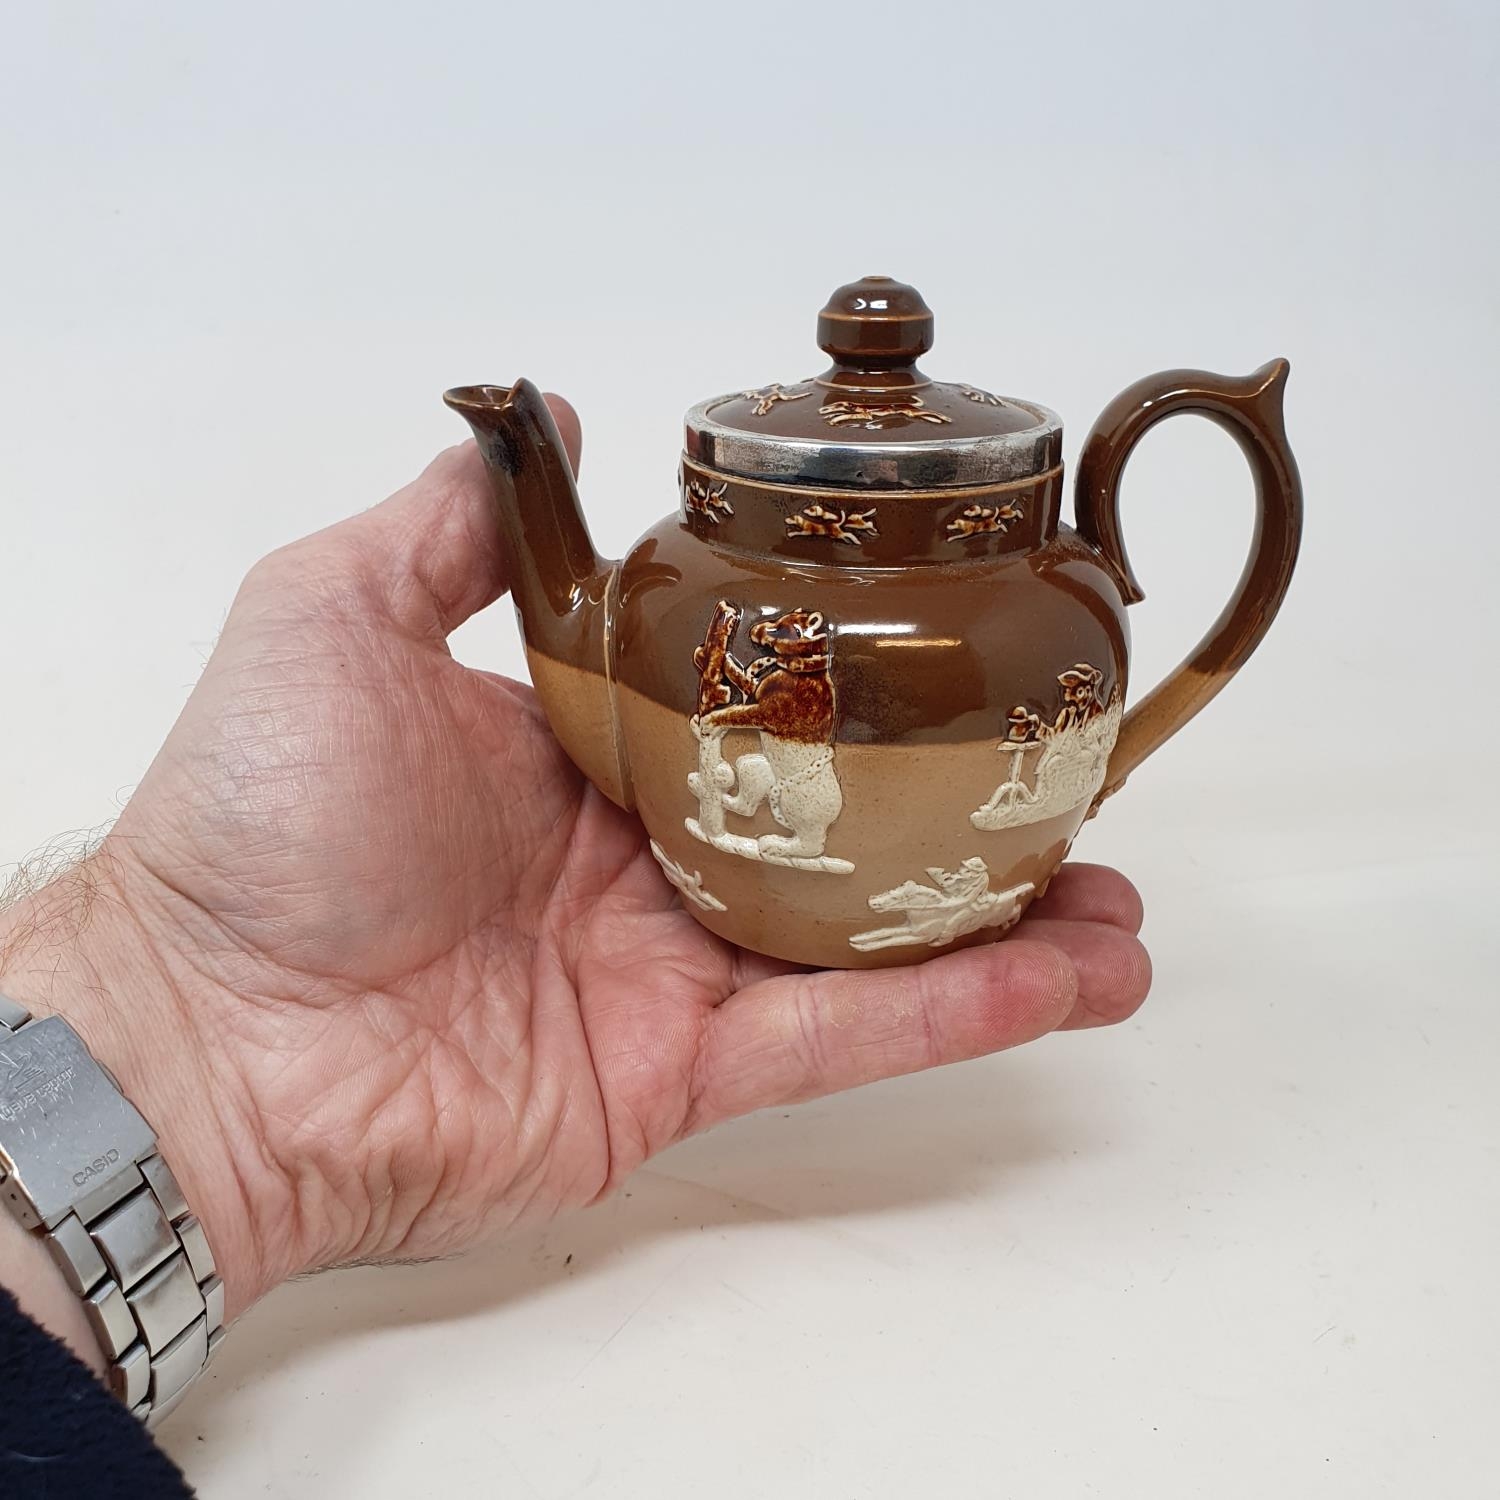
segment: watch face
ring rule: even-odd
[[[155,1149],[152,1130],[90,1054],[79,1035],[60,1017],[43,1017],[0,1039],[0,1154],[9,1175],[0,1192],[22,1224],[52,1226],[81,1200],[98,1192],[112,1178]]]

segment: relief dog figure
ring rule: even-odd
[[[857,951],[866,952],[895,946],[924,945],[939,948],[981,928],[1009,929],[1019,918],[1025,902],[1035,893],[1031,882],[998,892],[989,891],[990,874],[983,858],[967,857],[954,871],[931,866],[926,872],[932,885],[911,881],[868,898],[868,906],[877,913],[900,912],[905,920],[900,924],[854,934],[848,941]]]

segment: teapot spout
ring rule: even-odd
[[[557,739],[584,775],[617,804],[630,809],[633,798],[620,747],[608,655],[608,620],[618,566],[599,557],[590,538],[564,445],[539,389],[522,379],[512,387],[476,386],[449,389],[443,400],[472,427],[486,465],[494,501],[494,514],[507,550],[513,595],[534,686]]]

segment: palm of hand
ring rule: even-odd
[[[311,1194],[330,1227],[307,1243],[288,1243],[279,1274],[339,1259],[441,1254],[497,1227],[593,1200],[650,1155],[684,1134],[740,1112],[1014,1044],[1065,1023],[1118,1018],[1138,1005],[1148,980],[1133,891],[1113,871],[1067,871],[1015,941],[956,954],[914,970],[808,975],[721,943],[684,913],[650,857],[639,825],[584,783],[550,736],[528,688],[457,664],[444,643],[450,628],[500,591],[504,571],[485,522],[488,497],[471,447],[447,455],[386,505],[273,556],[248,578],[201,684],[111,838],[161,919],[213,985],[191,1018],[209,1057],[233,1057],[232,1089],[252,1099],[301,1224]]]

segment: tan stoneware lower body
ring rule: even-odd
[[[831,768],[842,804],[810,869],[745,857],[695,835],[689,825],[702,829],[699,800],[688,779],[700,770],[700,741],[684,717],[627,688],[616,697],[625,742],[629,745],[637,808],[668,878],[683,892],[683,906],[702,924],[727,940],[782,959],[822,967],[881,967],[907,964],[1002,936],[1054,873],[1088,812],[1088,799],[1055,815],[1016,827],[980,830],[971,819],[1006,779],[1010,759],[998,737],[978,742],[912,745],[833,744]],[[787,832],[764,801],[752,815],[725,814],[726,842],[742,850],[764,838],[785,840]],[[763,749],[754,731],[733,730],[723,739],[722,756],[728,765]]]

